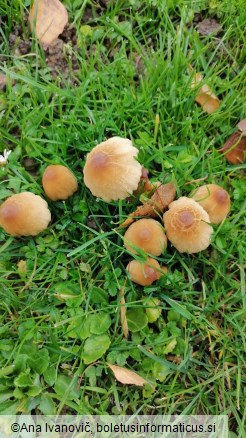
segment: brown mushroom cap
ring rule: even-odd
[[[48,208],[46,201],[39,196],[29,192],[24,192],[13,195],[4,201],[0,208],[0,224],[6,232],[14,236],[23,236],[36,235],[46,228],[51,219],[51,214]]]
[[[175,248],[180,252],[195,253],[206,249],[210,243],[210,239],[213,229],[209,224],[210,220],[206,211],[195,201],[186,197],[182,197],[177,200],[172,202],[169,206],[169,210],[165,213],[163,218],[167,236]]]
[[[159,222],[153,219],[140,219],[130,225],[124,236],[124,244],[127,250],[133,254],[137,254],[137,251],[132,247],[134,246],[138,247],[150,254],[157,256],[161,254],[163,249],[167,247],[167,240],[163,228]]]
[[[223,221],[224,218],[226,217],[230,210],[230,198],[228,192],[221,187],[215,184],[207,184],[209,185],[204,185],[198,188],[194,194],[193,194],[192,198],[201,205],[208,214],[210,219],[211,223],[217,224]]]
[[[127,271],[129,272],[131,280],[136,283],[142,286],[146,286],[152,284],[152,283],[160,278],[162,274],[159,272],[161,268],[159,264],[155,259],[148,257],[146,262],[142,263],[136,260],[131,260],[127,266]]]
[[[132,142],[128,139],[117,137],[113,137],[93,148],[91,152],[87,156],[86,161],[83,172],[84,172],[84,180],[85,184],[90,190],[94,196],[102,198],[105,201],[109,202],[113,200],[124,199],[133,193],[133,191],[137,189],[142,173],[142,167],[135,158],[138,154],[138,150],[132,146]]]
[[[48,198],[54,201],[59,200],[64,200],[71,196],[78,188],[77,180],[73,173],[66,167],[62,165],[49,165],[45,170],[43,174],[42,182],[44,190]]]

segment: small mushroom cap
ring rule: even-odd
[[[237,128],[238,126],[238,128],[241,132],[243,136],[246,136],[246,118],[242,120],[238,123]]]
[[[182,197],[177,200],[172,202],[169,206],[169,210],[165,213],[163,218],[167,236],[175,248],[180,252],[195,253],[204,250],[209,246],[213,229],[209,224],[210,220],[206,211],[195,201],[186,197]]]
[[[47,202],[39,196],[29,192],[23,192],[18,194],[13,195],[4,201],[0,208],[0,224],[6,232],[14,236],[23,236],[36,235],[45,229],[48,225],[51,219],[51,214],[48,208]]]
[[[153,219],[140,219],[130,225],[126,232],[124,236],[124,244],[127,250],[133,254],[137,254],[137,251],[132,247],[134,246],[138,247],[143,250],[150,254],[157,256],[161,254],[163,249],[167,247],[167,240],[161,224],[157,221]]]
[[[208,214],[210,219],[211,223],[218,224],[224,220],[230,210],[230,198],[228,192],[221,187],[215,184],[207,184],[209,185],[204,185],[198,188],[192,197],[195,201],[199,203]]]
[[[91,152],[87,156],[83,172],[85,185],[89,188],[93,195],[102,199],[108,202],[126,198],[133,193],[133,191],[137,189],[142,173],[142,167],[135,158],[138,154],[138,150],[132,146],[132,142],[128,139],[117,137],[113,137],[93,148]]]
[[[152,284],[152,283],[160,278],[162,274],[161,273],[161,268],[159,264],[155,259],[148,257],[146,261],[142,263],[136,260],[131,260],[127,266],[127,271],[129,272],[131,280],[136,283],[142,286],[146,286]]]
[[[48,198],[54,201],[60,200],[64,200],[71,196],[78,189],[78,185],[77,180],[73,173],[66,167],[62,165],[49,165],[45,170],[43,174],[42,182],[44,190]]]

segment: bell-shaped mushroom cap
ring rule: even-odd
[[[161,224],[157,221],[153,219],[140,219],[130,225],[124,236],[124,244],[127,250],[134,254],[138,254],[134,247],[135,246],[145,251],[150,254],[157,256],[161,254],[163,249],[167,247],[167,240]]]
[[[127,270],[129,273],[131,280],[136,283],[142,286],[146,286],[152,284],[152,283],[160,278],[162,274],[161,273],[161,268],[159,264],[155,259],[148,257],[146,261],[142,263],[136,260],[131,260],[127,266]]]
[[[71,196],[78,188],[77,180],[73,173],[66,167],[62,165],[49,165],[45,170],[43,174],[42,182],[44,190],[48,198],[54,201],[59,200],[64,200]]]
[[[23,192],[18,194],[13,195],[4,201],[4,202],[0,207],[0,224],[6,232],[14,236],[23,236],[36,235],[46,228],[51,219],[51,214],[48,208],[47,202],[39,196],[29,192]]]
[[[132,146],[132,142],[128,139],[117,137],[113,137],[95,147],[94,147],[87,157],[83,172],[84,172],[84,180],[85,184],[90,190],[94,196],[101,198],[105,201],[109,202],[113,200],[124,199],[133,193],[133,191],[137,189],[142,173],[142,167],[135,158],[138,154],[138,150]]]
[[[199,203],[208,214],[210,219],[211,223],[217,224],[223,221],[224,218],[226,217],[230,210],[230,198],[228,192],[221,187],[215,184],[207,184],[209,185],[204,185],[198,188],[192,197],[195,201]]]
[[[172,202],[169,206],[169,210],[165,213],[163,218],[167,236],[175,248],[180,252],[195,253],[206,249],[210,243],[210,239],[213,229],[209,224],[210,220],[206,211],[195,201],[186,197],[182,197],[177,200]]]

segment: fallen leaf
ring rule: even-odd
[[[202,106],[203,110],[210,114],[217,110],[219,108],[220,102],[216,95],[213,94],[211,89],[210,88],[207,84],[203,84],[200,88],[198,88],[195,100],[198,103]],[[196,88],[203,79],[203,77],[200,73],[196,73],[191,83],[191,87],[192,89]]]
[[[29,20],[32,31],[35,30],[37,39],[46,47],[50,45],[57,39],[58,35],[63,32],[64,28],[68,21],[68,16],[67,11],[63,4],[58,0],[35,0],[29,14]]]
[[[143,216],[151,217],[155,217],[159,214],[163,212],[174,199],[176,195],[176,189],[172,182],[165,184],[158,183],[158,185],[150,199],[145,201],[144,205],[140,206],[132,213],[129,216],[120,226],[122,228],[129,226],[133,221],[134,223],[135,218]]]
[[[128,325],[126,315],[126,310],[124,294],[124,287],[121,288],[120,293],[121,298],[120,301],[120,317],[123,333],[125,338],[128,339],[129,333]]]
[[[242,120],[238,123],[237,128],[238,126],[238,128],[241,132],[243,136],[246,136],[246,118]]]
[[[226,152],[225,156],[228,161],[233,164],[239,164],[243,163],[245,159],[246,141],[246,137],[244,137],[242,133],[238,131],[235,131],[229,138],[224,145],[222,149],[217,150],[222,153]]]
[[[112,370],[117,381],[118,380],[120,383],[125,384],[131,384],[137,386],[142,386],[148,382],[143,378],[136,373],[132,371],[122,367],[108,363],[108,367]]]

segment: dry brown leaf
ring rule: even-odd
[[[142,172],[140,180],[137,188],[133,193],[128,199],[130,202],[135,200],[135,197],[145,192],[151,192],[154,188],[153,184],[150,181],[148,177],[148,170],[142,166]]]
[[[138,386],[142,386],[148,382],[143,378],[136,373],[132,371],[122,367],[108,363],[108,367],[112,370],[117,381],[118,380],[120,383],[125,384],[130,384]]]
[[[240,164],[244,162],[245,160],[246,141],[246,137],[243,136],[241,132],[237,131],[236,130],[229,138],[224,145],[223,148],[219,149],[218,151],[223,153],[227,151],[230,151],[225,154],[226,159],[231,163],[234,164]]]
[[[238,123],[237,128],[238,126],[238,128],[241,132],[243,136],[246,136],[246,118],[242,120]]]
[[[120,317],[123,333],[125,338],[128,339],[129,333],[128,325],[126,315],[126,310],[124,294],[124,287],[121,288],[120,293],[121,298],[120,301]]]
[[[68,16],[67,11],[63,4],[58,0],[35,0],[29,14],[29,20],[32,32],[35,29],[37,39],[46,47],[52,44],[63,31],[65,26],[68,21]]]
[[[217,110],[220,105],[220,101],[217,96],[213,94],[211,89],[210,88],[207,84],[203,84],[198,90],[196,95],[195,100],[198,103],[202,106],[203,110],[210,114]],[[196,88],[203,79],[203,77],[200,73],[196,73],[191,83],[191,89]]]
[[[176,195],[176,189],[172,182],[165,184],[157,183],[159,184],[155,191],[151,197],[144,205],[140,206],[132,213],[130,215],[120,226],[122,228],[129,226],[133,221],[134,223],[135,218],[143,216],[151,217],[155,217],[159,214],[163,212],[174,199]]]

